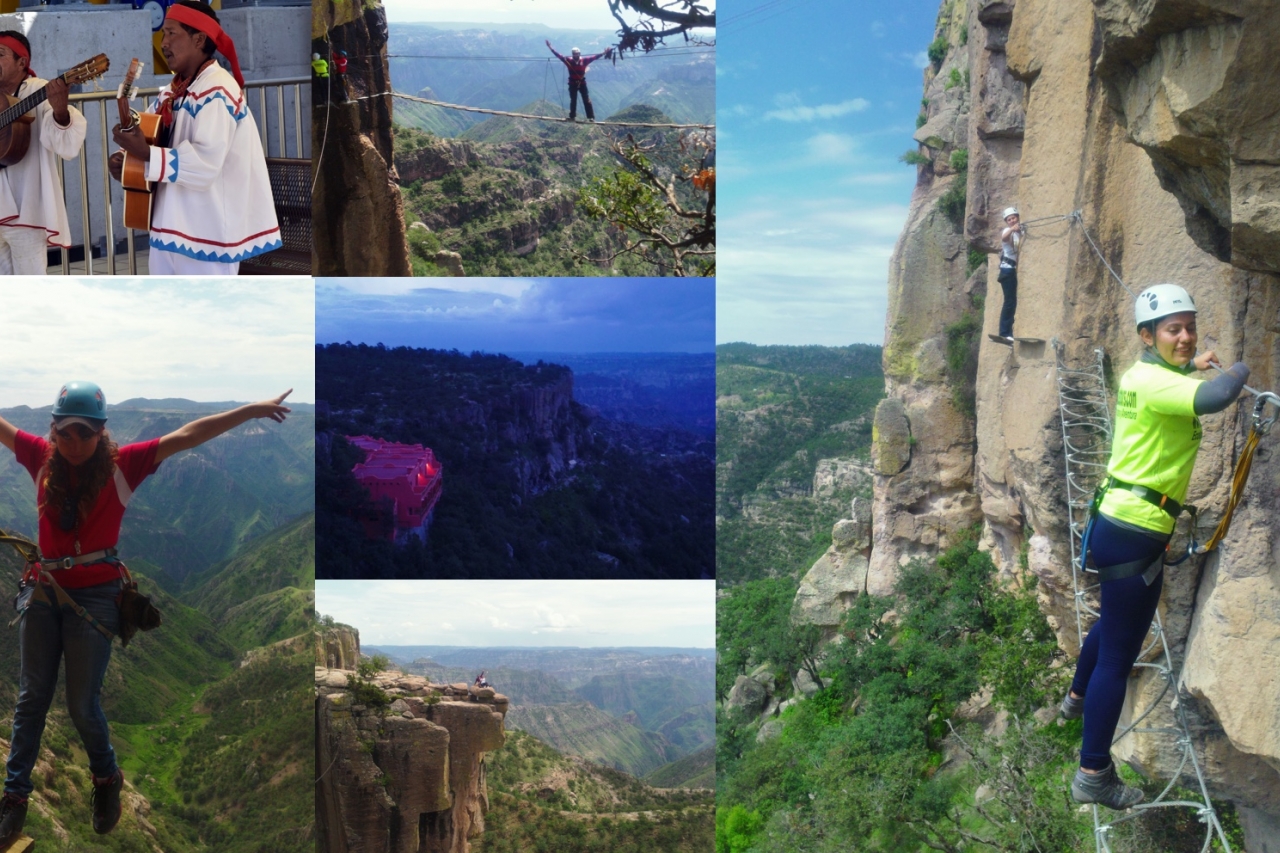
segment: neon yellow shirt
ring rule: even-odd
[[[1120,480],[1149,487],[1181,503],[1185,499],[1202,435],[1201,423],[1194,413],[1194,397],[1201,380],[1157,364],[1140,361],[1122,376],[1117,397],[1116,421],[1108,473]],[[1158,507],[1127,491],[1112,489],[1106,493],[1099,510],[1112,518],[1166,534],[1174,529],[1174,518]]]

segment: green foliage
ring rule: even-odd
[[[923,112],[918,114],[915,120],[915,125],[917,129],[922,127],[928,122],[928,117],[926,113]]]
[[[946,91],[961,85],[963,80],[961,72],[958,68],[952,68],[948,76],[947,82],[943,85]]]
[[[385,713],[392,700],[389,694],[372,681],[378,673],[385,671],[390,665],[389,659],[384,655],[379,654],[368,658],[363,658],[357,662],[356,673],[347,675],[347,688],[353,704],[366,706],[378,713]]]
[[[969,153],[967,149],[957,149],[950,154],[949,163],[952,169],[958,172],[966,172],[968,165],[968,155]]]
[[[756,811],[749,811],[740,805],[736,805],[728,809],[718,809],[716,816],[716,853],[748,853],[763,828],[764,818]]]
[[[717,647],[716,694],[722,699],[727,696],[737,676],[754,666],[767,661],[779,666],[784,659],[793,657],[789,652],[791,628],[789,617],[797,585],[790,577],[776,577],[744,582],[717,599],[716,610]]]
[[[918,166],[927,165],[931,163],[932,159],[926,154],[916,149],[910,149],[902,154],[899,158],[899,161],[907,165]]]
[[[942,553],[934,563],[919,561],[903,569],[893,597],[859,596],[845,616],[843,642],[827,647],[827,687],[786,712],[782,733],[759,744],[749,723],[719,717],[717,851],[731,850],[730,839],[740,839],[740,849],[780,851],[847,850],[895,852],[931,849],[1078,850],[1089,836],[1088,818],[1072,807],[1064,793],[1078,745],[1079,725],[1039,727],[1021,721],[1052,689],[1053,636],[1030,593],[996,587],[994,566],[971,538]],[[995,703],[1015,713],[1007,735],[988,738],[979,731],[953,734],[948,722],[957,707],[986,683],[996,687]],[[748,629],[733,626],[746,610],[745,600],[718,612],[718,632],[742,637]],[[970,760],[941,769],[944,747],[968,753]],[[756,622],[776,617],[777,605],[759,608]],[[767,635],[765,627],[753,626],[748,630]]]
[[[981,266],[986,262],[987,258],[986,253],[976,249],[970,248],[967,255],[966,276],[970,276]]]
[[[460,196],[465,190],[464,180],[460,171],[455,170],[448,173],[440,180],[440,189],[445,195],[452,196]]]
[[[936,67],[940,65],[945,58],[949,48],[949,43],[946,35],[940,35],[928,46],[927,51],[928,57],[931,63]]]
[[[947,377],[952,390],[952,400],[957,409],[967,417],[972,418],[976,416],[976,375],[980,336],[982,325],[982,313],[975,309],[967,310],[956,322],[945,327]]]
[[[962,26],[960,33],[959,40],[960,47],[967,45],[969,34],[969,30],[967,24]]]
[[[951,183],[938,199],[938,209],[959,232],[963,230],[967,199],[967,169],[956,173]]]
[[[716,529],[717,579],[722,586],[745,580],[806,569],[829,546],[831,526],[847,512],[853,489],[841,489],[827,496],[808,495],[819,460],[837,458],[866,458],[870,449],[872,412],[883,395],[880,347],[759,347],[740,343],[717,346],[717,506],[720,519]]]

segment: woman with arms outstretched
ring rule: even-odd
[[[36,483],[41,564],[70,598],[110,634],[118,633],[122,569],[115,550],[124,513],[133,492],[167,457],[198,446],[252,419],[267,418],[281,423],[291,410],[282,404],[288,394],[192,421],[163,437],[117,447],[106,428],[106,399],[101,389],[93,382],[69,382],[57,394],[48,438],[26,433],[0,417],[0,443],[14,454]],[[14,716],[4,791],[0,803],[0,848],[21,834],[33,785],[31,778],[61,662],[65,657],[67,706],[88,755],[93,781],[93,828],[101,835],[111,831],[119,821],[123,775],[117,763],[99,698],[111,652],[111,639],[88,620],[63,607],[43,605],[40,600],[58,601],[52,590],[33,601],[34,585],[27,585],[18,600],[20,657],[19,694]]]

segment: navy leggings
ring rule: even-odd
[[[1081,751],[1081,767],[1101,771],[1111,763],[1110,749],[1125,698],[1128,676],[1142,648],[1159,602],[1163,581],[1163,571],[1149,587],[1140,575],[1101,583],[1100,618],[1088,634],[1082,647],[1071,689],[1076,695],[1085,697],[1083,743]],[[1096,518],[1089,545],[1096,566],[1106,567],[1148,557],[1154,558],[1165,550],[1165,543],[1151,537],[1116,525],[1100,514]]]

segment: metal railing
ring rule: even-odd
[[[84,114],[88,125],[85,142],[69,170],[66,162],[58,158],[58,169],[72,230],[79,226],[79,245],[84,248],[84,275],[94,275],[93,251],[96,245],[95,231],[101,242],[107,275],[138,274],[135,232],[123,226],[123,206],[121,185],[110,177],[108,161],[113,149],[111,130],[119,121],[116,93],[112,91],[97,91],[71,95],[69,101]],[[258,126],[266,156],[310,159],[310,134],[303,124],[310,121],[310,77],[293,77],[251,81],[244,85],[246,101]],[[127,270],[117,271],[116,234],[124,235]],[[63,247],[60,252],[62,274],[71,275],[71,251]],[[139,89],[139,95],[147,105],[160,92],[159,88]],[[74,179],[69,185],[67,178],[70,170]]]

